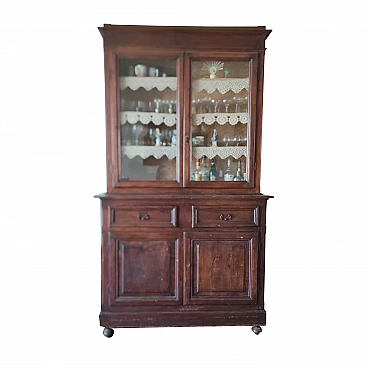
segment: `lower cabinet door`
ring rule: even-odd
[[[176,235],[153,233],[148,229],[131,234],[127,233],[120,234],[109,232],[107,255],[108,261],[103,263],[103,268],[106,267],[105,271],[108,276],[108,285],[104,285],[108,288],[108,304],[112,306],[125,305],[143,305],[147,304],[156,305],[166,305],[182,303],[179,281],[182,280],[179,261],[182,250],[180,236]]]
[[[259,255],[258,232],[210,233],[193,233],[185,234],[185,270],[184,283],[185,287],[184,304],[258,304],[258,269]]]

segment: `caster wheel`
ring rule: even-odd
[[[113,336],[114,332],[114,330],[110,328],[106,327],[105,327],[103,331],[103,334],[104,336],[109,338]]]
[[[253,326],[252,329],[253,332],[257,335],[262,332],[262,328],[259,326]]]

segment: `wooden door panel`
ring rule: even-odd
[[[212,235],[198,233],[187,239],[186,244],[186,261],[187,267],[185,304],[251,304],[257,302],[258,246],[258,237],[257,233],[247,234],[231,234],[226,237],[222,234],[210,234]]]
[[[143,242],[131,242],[119,241],[118,247],[118,283],[119,297],[124,296],[175,296],[175,283],[172,282],[172,272],[175,268],[175,245],[164,242],[151,242],[147,243]]]
[[[127,235],[117,236],[111,233],[110,243],[115,249],[110,252],[110,262],[111,266],[110,279],[110,305],[133,304],[146,304],[154,303],[155,305],[166,304],[174,304],[178,303],[180,299],[179,282],[179,245],[180,241],[177,237],[168,235],[164,236],[157,234],[152,234],[148,237],[135,234],[131,236]]]
[[[246,295],[247,284],[245,266],[249,261],[248,252],[246,252],[246,246],[232,241],[223,241],[219,244],[215,241],[200,241],[195,243],[193,251],[193,268],[195,271],[193,275],[194,296],[238,295]]]

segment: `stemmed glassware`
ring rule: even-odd
[[[218,106],[220,101],[213,99],[211,101],[214,106],[214,113],[217,113],[218,111]]]
[[[241,110],[241,106],[243,105],[247,105],[248,100],[247,97],[241,98],[243,97],[233,97],[232,100],[235,105],[235,112],[238,113],[242,112]]]
[[[221,102],[223,102],[225,106],[225,113],[226,113],[230,112],[228,111],[229,109],[229,105],[234,101],[231,99],[225,99]]]

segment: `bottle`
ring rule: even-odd
[[[176,137],[176,130],[173,130],[172,141],[172,147],[176,147],[177,142]]]
[[[209,179],[209,172],[208,168],[206,164],[206,158],[204,155],[202,158],[202,163],[201,176],[201,180],[204,181],[208,181]]]
[[[232,173],[231,166],[231,161],[232,160],[228,159],[228,165],[225,171],[224,177],[224,181],[233,181],[234,179],[234,174]]]
[[[153,144],[152,139],[153,133],[153,129],[151,128],[145,128],[145,130],[144,130],[146,134],[144,136],[144,146],[152,146]]]
[[[220,181],[224,181],[224,174],[222,168],[220,168],[219,171],[218,180]]]
[[[216,181],[217,179],[217,170],[216,168],[214,159],[211,159],[211,166],[209,174],[209,180],[212,181]]]
[[[202,179],[201,169],[200,164],[200,159],[196,159],[196,168],[194,172],[194,181],[201,181]]]
[[[241,170],[241,162],[242,161],[238,160],[237,172],[235,178],[234,176],[234,181],[242,181],[244,180],[243,177]]]

